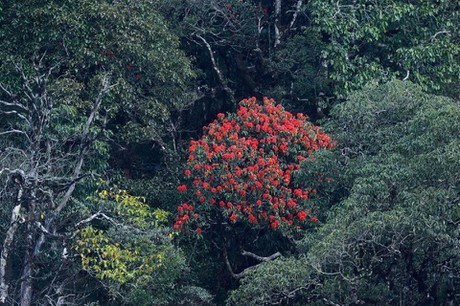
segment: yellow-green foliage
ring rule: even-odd
[[[157,227],[162,227],[166,224],[169,212],[159,209],[152,210],[146,203],[146,198],[139,196],[134,196],[130,194],[125,190],[111,190],[102,189],[98,194],[98,200],[103,200],[103,202],[108,202],[109,205],[117,215],[134,224],[139,227],[148,227],[152,226]]]
[[[79,230],[78,237],[74,249],[80,257],[82,268],[94,275],[101,280],[114,282],[121,285],[130,282],[139,284],[150,279],[155,271],[163,265],[165,254],[169,249],[163,242],[170,240],[172,236],[163,231],[169,213],[159,209],[152,210],[145,202],[145,198],[131,195],[125,190],[108,190],[104,189],[98,192],[97,197],[89,198],[95,201],[106,212],[113,221],[106,220],[111,226],[116,221],[117,230],[125,230],[133,233],[134,239],[125,239],[126,237],[115,235],[107,229],[103,230],[88,226]],[[155,243],[149,240],[148,232],[156,229],[160,231],[162,242]]]
[[[98,278],[102,280],[109,280],[121,284],[131,281],[141,282],[153,274],[155,270],[161,266],[164,259],[164,255],[161,251],[157,253],[145,254],[142,245],[124,245],[119,242],[115,242],[108,238],[102,230],[95,229],[92,227],[87,227],[79,231],[80,238],[77,242],[75,248],[81,258],[82,268],[92,273]]]

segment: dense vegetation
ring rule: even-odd
[[[451,0],[199,0],[63,0],[4,1],[0,7],[0,305],[455,305],[460,303],[460,60],[460,2]]]

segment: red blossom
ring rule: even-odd
[[[300,221],[305,221],[307,216],[306,212],[304,211],[299,211],[297,215]]]
[[[311,212],[309,208],[309,197],[316,194],[317,190],[300,186],[294,186],[292,176],[300,167],[301,162],[305,164],[311,159],[314,152],[321,149],[328,149],[334,146],[329,136],[307,121],[307,117],[302,114],[294,115],[284,110],[280,104],[276,104],[272,99],[264,98],[263,103],[258,103],[254,97],[242,101],[236,113],[226,115],[222,113],[217,114],[217,119],[203,129],[204,133],[200,139],[191,142],[189,148],[188,168],[193,170],[185,170],[184,174],[188,179],[189,193],[185,185],[178,186],[178,190],[186,193],[187,200],[191,203],[195,203],[197,212],[192,214],[193,207],[185,203],[178,207],[178,213],[174,229],[184,230],[199,225],[216,223],[215,216],[222,215],[233,223],[238,222],[248,222],[254,226],[268,226],[273,229],[286,228],[301,228]],[[319,220],[315,217],[311,217],[312,223]],[[194,216],[200,214],[200,219]],[[187,214],[191,214],[192,219]]]

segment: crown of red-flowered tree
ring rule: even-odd
[[[187,178],[187,183],[180,185],[177,190],[184,193],[185,202],[178,207],[178,215],[173,229],[183,231],[190,229],[201,235],[202,228],[211,223],[226,223],[247,222],[256,226],[268,226],[274,229],[289,227],[299,228],[308,221],[317,222],[308,206],[308,199],[317,190],[303,186],[294,186],[291,180],[293,172],[299,170],[301,162],[310,158],[314,151],[324,148],[330,148],[334,145],[329,137],[308,121],[306,116],[300,113],[295,116],[284,110],[280,104],[276,105],[273,99],[264,98],[262,106],[254,98],[242,100],[236,114],[218,114],[216,120],[203,129],[205,134],[198,140],[190,143],[187,167],[184,174]]]

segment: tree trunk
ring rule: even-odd
[[[8,296],[8,286],[6,278],[6,270],[9,252],[11,247],[11,245],[14,239],[15,233],[19,226],[19,218],[20,204],[13,209],[13,211],[10,226],[7,231],[5,239],[3,244],[1,253],[0,258],[0,304],[5,304]]]
[[[27,246],[26,251],[24,257],[24,266],[21,277],[21,278],[20,306],[30,306],[32,302],[32,278],[33,256],[33,247],[34,243],[33,226],[30,222],[27,225]]]
[[[7,268],[9,252],[16,232],[19,226],[21,219],[20,214],[22,198],[23,193],[23,189],[21,184],[19,184],[19,188],[16,200],[17,205],[13,208],[11,217],[10,226],[7,231],[5,239],[3,244],[1,253],[0,258],[0,304],[5,304],[8,297],[8,284],[6,278],[6,268]]]
[[[30,306],[32,302],[32,266],[31,257],[27,258],[30,253],[31,252],[26,252],[26,262],[23,270],[22,277],[23,280],[21,284],[21,288],[20,305],[23,306]]]
[[[32,182],[26,185],[26,190],[30,190],[30,193],[28,209],[28,213],[26,217],[27,226],[26,229],[26,248],[24,256],[24,266],[21,278],[20,306],[27,306],[31,305],[32,301],[32,281],[33,259],[33,247],[35,243],[34,227],[33,223],[35,214],[36,206],[36,190],[37,186],[36,173],[37,173],[34,168],[30,173],[29,177],[33,178]]]
[[[279,27],[280,27],[281,11],[281,0],[276,0],[275,3],[275,22],[274,26],[275,30],[275,37],[274,48],[276,48],[281,42],[281,33]]]

